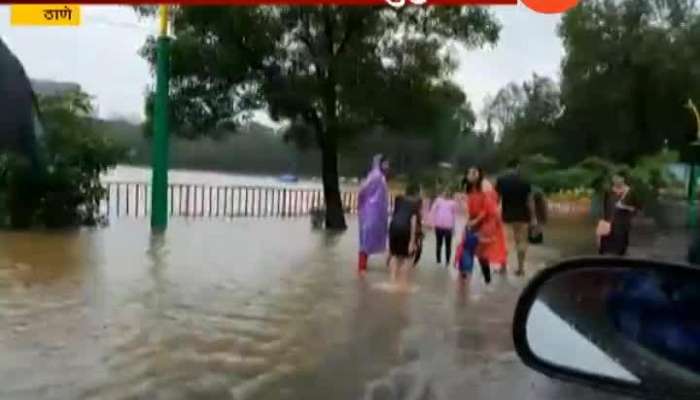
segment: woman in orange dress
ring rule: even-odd
[[[488,196],[489,196],[495,206],[496,230],[496,234],[495,239],[497,243],[493,246],[498,246],[497,257],[490,261],[493,269],[500,273],[505,273],[507,269],[507,242],[504,225],[502,218],[500,206],[500,196],[491,183],[485,178],[482,179],[482,191]]]
[[[498,197],[493,190],[484,191],[484,183],[483,171],[477,167],[472,167],[468,169],[466,186],[468,217],[467,226],[475,231],[479,238],[476,254],[486,283],[491,283],[491,265],[497,265],[503,269],[507,259],[507,253],[504,234],[498,208]]]

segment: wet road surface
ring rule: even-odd
[[[124,220],[104,229],[65,233],[0,233],[0,399],[388,399],[620,399],[584,387],[556,382],[526,368],[514,353],[511,336],[512,311],[525,279],[498,275],[491,288],[485,289],[478,273],[467,288],[458,284],[453,271],[433,263],[434,238],[428,233],[421,262],[411,278],[416,286],[412,293],[388,292],[379,286],[389,278],[382,257],[371,258],[369,275],[360,280],[355,273],[357,231],[353,220],[347,233],[338,236],[311,230],[308,220],[232,220],[172,221],[165,237],[151,238],[146,221]],[[532,248],[532,271],[563,256],[590,251],[591,226],[580,223],[553,223],[545,233],[549,245]]]

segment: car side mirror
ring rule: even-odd
[[[649,399],[697,399],[700,392],[700,269],[685,265],[617,258],[587,258],[567,261],[542,271],[526,287],[517,304],[513,324],[513,336],[517,353],[526,365],[553,378],[577,382],[606,390]]]

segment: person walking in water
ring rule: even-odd
[[[491,280],[491,264],[504,264],[507,257],[507,251],[500,234],[499,226],[498,206],[493,195],[483,190],[483,171],[477,167],[470,167],[467,174],[467,202],[468,216],[467,227],[477,235],[479,242],[476,251],[476,255],[480,265],[485,282],[489,284]]]
[[[478,236],[467,226],[465,226],[462,236],[462,238],[457,248],[455,260],[455,265],[457,268],[463,281],[469,281],[473,268],[474,259],[479,242]]]
[[[358,271],[362,273],[367,271],[368,256],[385,252],[388,232],[388,204],[389,200],[386,176],[389,169],[389,162],[379,153],[373,157],[371,169],[361,186],[358,195],[359,242],[359,250]]]
[[[424,202],[420,194],[421,188],[417,187],[417,191],[418,193],[416,197],[417,207],[418,212],[417,217],[416,240],[416,246],[415,250],[413,254],[412,266],[416,267],[421,257],[422,253],[423,244],[424,236],[423,228],[425,215],[424,212]]]
[[[391,257],[390,264],[390,269],[391,279],[393,283],[397,283],[397,277],[400,272],[403,277],[407,272],[406,264],[412,264],[419,247],[420,211],[420,206],[419,187],[414,184],[409,184],[406,189],[405,195],[397,197],[394,204],[394,209],[389,230],[389,243]]]
[[[436,260],[439,265],[442,261],[442,248],[444,243],[445,249],[445,266],[449,266],[452,252],[452,238],[455,226],[457,207],[456,201],[449,195],[448,190],[443,190],[441,194],[434,200],[430,210],[431,220],[435,230],[436,240]]]
[[[598,223],[597,234],[599,238],[599,255],[611,255],[622,256],[626,255],[629,244],[629,239],[633,218],[639,208],[638,203],[631,188],[626,183],[625,177],[621,173],[617,173],[612,178],[612,186],[605,194],[603,200],[603,219]]]
[[[494,221],[495,228],[494,245],[499,249],[497,253],[499,256],[491,261],[491,267],[500,273],[505,273],[507,269],[507,254],[508,256],[506,236],[501,211],[499,206],[500,202],[500,196],[491,183],[486,177],[483,177],[481,188],[483,192],[495,206],[495,223]]]
[[[509,170],[502,176],[498,178],[496,185],[496,190],[500,196],[503,220],[511,229],[516,248],[517,256],[517,266],[516,275],[520,275],[524,274],[526,257],[528,246],[528,234],[530,227],[537,227],[538,223],[532,187],[532,185],[522,177],[518,160],[511,160],[508,165]]]

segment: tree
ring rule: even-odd
[[[565,49],[560,86],[548,78],[537,76],[522,84],[509,84],[487,103],[484,116],[493,123],[498,135],[500,152],[510,157],[541,153],[555,158],[565,166],[576,164],[590,156],[596,156],[631,165],[642,156],[655,154],[667,144],[678,150],[687,144],[693,132],[692,114],[684,107],[689,98],[697,99],[700,94],[700,50],[696,45],[700,39],[700,14],[694,0],[591,0],[582,3],[564,15],[558,31]]]
[[[345,224],[338,185],[338,149],[340,143],[377,125],[401,132],[427,130],[440,118],[445,99],[453,99],[456,93],[448,78],[458,63],[444,45],[451,40],[471,48],[497,42],[499,26],[487,10],[474,7],[407,7],[397,10],[386,7],[353,7],[317,6],[313,7],[179,7],[174,10],[174,40],[172,44],[171,106],[173,123],[181,134],[192,136],[205,133],[222,123],[234,124],[251,109],[266,107],[273,119],[285,119],[300,123],[311,129],[313,142],[322,152],[322,177],[327,208],[325,225],[331,229],[345,229]],[[145,45],[144,54],[151,63],[155,62],[152,39]]]
[[[487,101],[484,113],[485,118],[497,127],[497,132],[499,140],[499,152],[505,157],[520,157],[528,155],[554,152],[554,148],[557,144],[558,135],[556,124],[561,113],[559,86],[550,78],[533,74],[531,79],[520,84],[511,83],[501,89],[493,99]]]
[[[525,96],[521,88],[517,83],[512,82],[499,90],[493,98],[487,97],[484,102],[485,106],[482,115],[489,124],[489,128],[493,130],[499,140],[509,130],[511,130],[523,109],[525,101]]]
[[[81,92],[70,92],[56,96],[39,97],[38,102],[44,133],[39,139],[39,150],[47,171],[41,174],[35,173],[24,158],[12,156],[4,158],[0,166],[2,170],[2,179],[0,183],[7,191],[10,216],[12,227],[25,228],[37,223],[51,228],[95,224],[99,217],[99,205],[104,196],[104,189],[100,180],[100,175],[118,162],[124,151],[93,129],[92,108],[89,97]]]
[[[667,140],[671,147],[679,148],[687,143],[692,121],[684,105],[688,99],[700,97],[700,74],[698,70],[700,51],[697,44],[700,39],[700,20],[694,0],[590,0],[582,3],[563,17],[559,31],[566,53],[562,66],[562,101],[565,111],[560,122],[561,145],[559,152],[566,162],[577,162],[589,154],[630,163],[639,156],[658,152]]]

